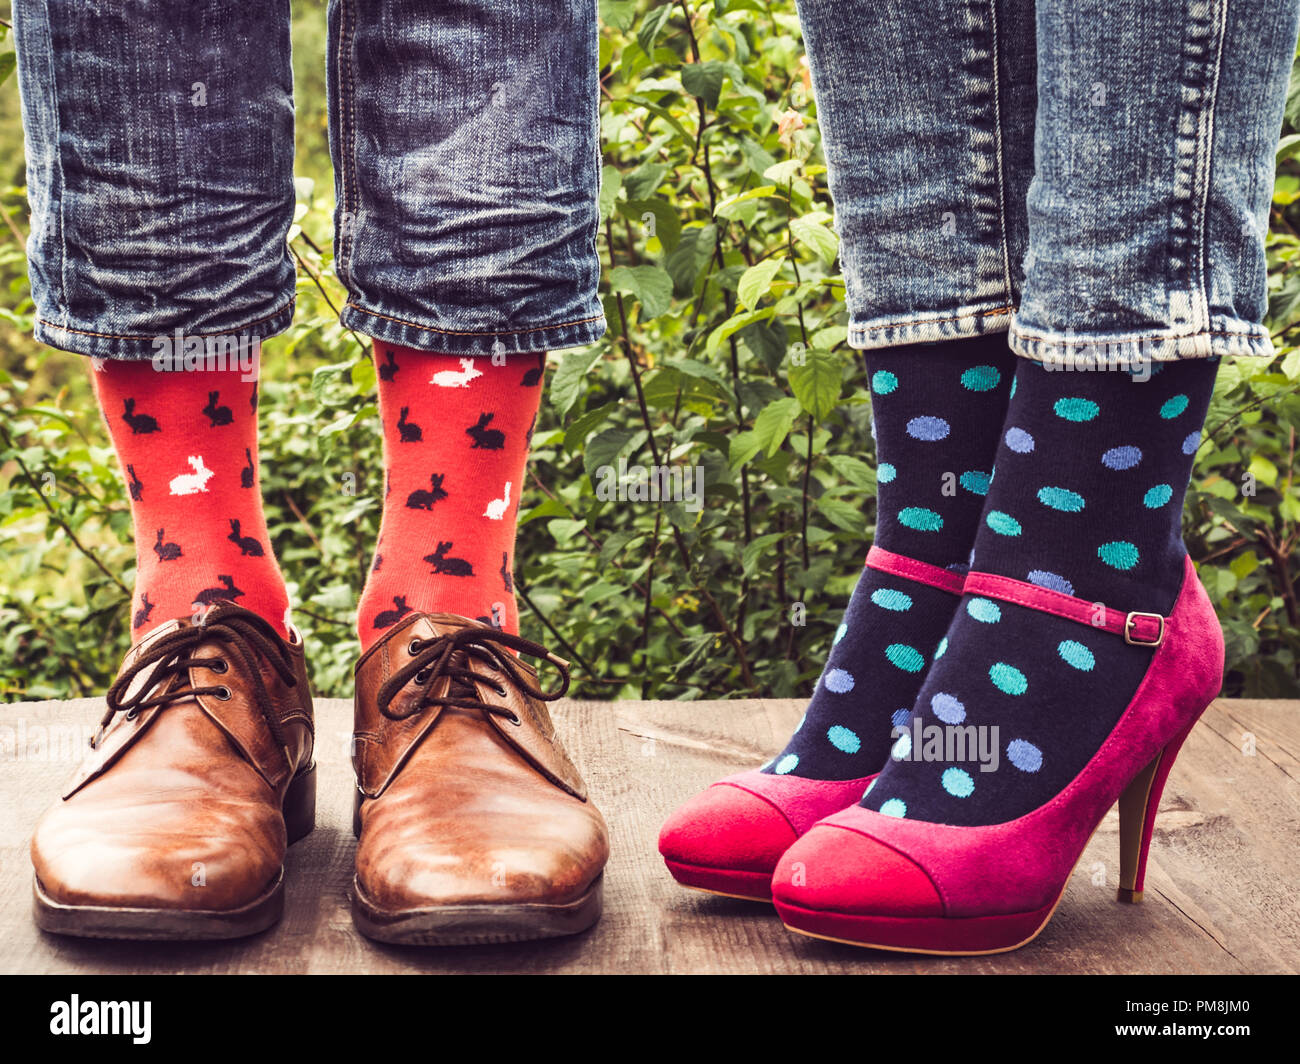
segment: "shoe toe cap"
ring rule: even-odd
[[[936,917],[944,915],[943,902],[931,878],[919,864],[887,844],[859,832],[825,824],[817,824],[783,855],[775,870],[772,883],[774,902],[806,909],[862,915],[910,917]]]
[[[666,860],[695,866],[769,872],[797,838],[796,832],[782,813],[769,802],[740,787],[720,782],[690,798],[671,815],[660,831],[659,851]]]

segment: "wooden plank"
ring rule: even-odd
[[[873,953],[802,938],[784,931],[769,908],[684,890],[670,880],[654,847],[659,825],[677,803],[718,777],[760,763],[781,746],[804,708],[799,701],[559,703],[554,713],[559,727],[611,826],[613,855],[606,879],[606,914],[599,927],[576,939],[491,947],[420,949],[377,946],[354,932],[348,908],[352,855],[349,703],[333,699],[317,702],[321,790],[316,831],[290,851],[288,907],[282,925],[250,940],[211,944],[134,944],[63,939],[36,931],[30,917],[30,866],[26,849],[32,826],[82,752],[79,745],[102,710],[97,700],[0,706],[0,810],[0,970],[7,973],[256,972],[796,973],[1300,972],[1300,911],[1294,887],[1300,832],[1300,703],[1250,700],[1216,702],[1185,746],[1165,792],[1143,906],[1116,904],[1117,834],[1114,812],[1105,819],[1082,859],[1054,921],[1036,942],[1016,953],[983,958],[935,958]]]

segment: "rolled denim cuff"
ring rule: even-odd
[[[606,330],[606,319],[597,306],[594,316],[499,331],[449,330],[399,318],[349,302],[339,316],[343,325],[378,340],[422,350],[454,355],[524,354],[584,346],[601,338]]]
[[[903,345],[936,342],[984,334],[1007,331],[1014,311],[1012,306],[996,305],[967,307],[947,312],[931,311],[905,316],[882,317],[867,321],[850,321],[848,343],[851,348],[863,350]]]
[[[1016,317],[1010,324],[1009,345],[1014,354],[1040,362],[1063,365],[1126,364],[1229,356],[1271,358],[1276,352],[1265,326],[1227,315],[1213,315],[1207,328],[1191,332],[1172,328],[1139,330],[1128,332],[1072,332],[1041,331],[1026,327]]]
[[[276,309],[251,320],[216,329],[209,327],[192,331],[161,328],[152,335],[115,334],[87,327],[93,323],[68,322],[58,323],[38,317],[32,334],[37,341],[62,350],[91,357],[146,362],[161,353],[179,352],[178,340],[184,343],[199,341],[208,349],[222,349],[233,343],[235,347],[261,341],[283,332],[290,325],[294,313],[295,297],[290,295]]]

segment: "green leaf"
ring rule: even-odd
[[[0,53],[0,85],[13,74],[16,67],[16,54],[11,51]]]
[[[684,297],[690,293],[700,270],[713,255],[716,241],[716,227],[711,223],[701,227],[683,229],[677,246],[667,258],[664,264],[673,281],[675,294]]]
[[[611,291],[633,295],[642,306],[642,320],[651,319],[667,311],[671,305],[673,289],[672,278],[665,269],[650,264],[632,267],[619,266],[609,272]]]
[[[825,224],[817,222],[806,216],[793,219],[790,224],[791,231],[795,238],[812,249],[828,265],[832,265],[838,253],[838,238]]]
[[[762,448],[762,444],[756,432],[752,430],[745,430],[731,437],[728,455],[728,466],[733,470],[751,460]]]
[[[689,64],[683,67],[681,73],[682,83],[687,92],[703,101],[711,109],[716,109],[719,99],[723,81],[727,75],[727,68],[724,63],[716,61]]]
[[[594,481],[597,471],[603,466],[615,466],[619,457],[625,456],[646,440],[645,429],[623,428],[611,428],[593,437],[587,444],[583,457],[585,471]]]
[[[826,457],[830,464],[835,471],[853,486],[869,492],[874,493],[877,486],[876,475],[874,469],[866,463],[853,456],[840,454],[833,454]]]
[[[773,547],[786,536],[786,533],[769,533],[758,536],[745,546],[742,555],[742,566],[745,576],[752,577],[756,575],[759,562],[767,560]]]
[[[652,56],[655,42],[673,10],[672,5],[666,3],[650,11],[642,20],[637,32],[637,41],[644,53],[648,56]]]
[[[640,225],[650,229],[649,235],[657,236],[665,250],[670,251],[677,246],[681,231],[681,224],[679,216],[673,205],[663,198],[653,198],[644,200],[628,200],[618,205],[619,212]]]
[[[760,447],[765,449],[768,457],[774,455],[788,435],[800,410],[800,404],[798,399],[787,397],[770,403],[762,409],[755,420],[754,432]]]
[[[840,356],[816,347],[803,351],[802,364],[791,365],[788,374],[792,390],[803,408],[818,421],[824,420],[838,404],[841,389],[843,366]]]
[[[605,26],[624,31],[628,30],[634,22],[636,13],[636,0],[599,0],[598,6],[600,22]]]
[[[598,200],[599,218],[602,223],[608,218],[613,211],[622,182],[622,175],[616,167],[610,166],[604,166],[601,171],[601,182]]]
[[[711,355],[716,354],[719,346],[737,332],[753,322],[767,320],[775,314],[775,308],[769,307],[761,310],[752,311],[735,315],[711,332],[706,344],[706,350]]]
[[[551,403],[560,417],[565,416],[586,389],[591,369],[601,357],[602,350],[597,344],[591,347],[574,349],[565,353],[551,380],[549,396]]]
[[[737,296],[742,306],[752,310],[770,290],[772,281],[780,271],[784,260],[773,257],[762,261],[744,271],[737,286]]]
[[[845,531],[856,533],[864,533],[866,526],[866,519],[861,507],[836,498],[823,496],[815,500],[814,506],[835,526]]]

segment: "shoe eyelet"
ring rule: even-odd
[[[520,717],[516,714],[512,714],[507,719],[511,724],[517,727],[521,726],[522,722]]]
[[[127,711],[124,715],[125,720],[129,722],[136,720],[139,715],[139,710],[134,708]]]
[[[228,663],[223,659],[215,659],[209,663],[208,668],[212,671],[219,674],[225,674],[229,668]]]
[[[233,697],[233,693],[229,687],[222,685],[214,693],[217,698],[223,701],[228,701]]]
[[[413,681],[416,686],[424,686],[428,680],[427,670],[422,670],[416,674]]]
[[[408,644],[407,651],[409,656],[415,656],[419,651],[421,647],[421,641],[417,638],[413,638]]]
[[[507,693],[505,687],[499,684],[497,685],[493,685],[493,689],[498,694],[496,695],[504,697]]]

